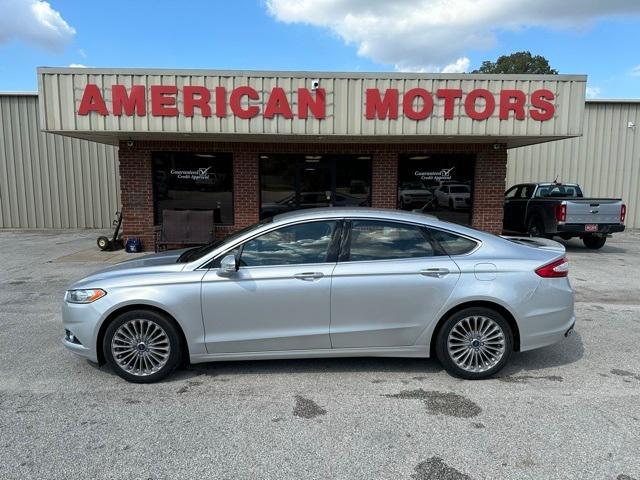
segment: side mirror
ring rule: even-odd
[[[227,255],[223,257],[220,263],[220,267],[217,272],[221,275],[228,275],[236,273],[238,269],[238,267],[235,255]]]

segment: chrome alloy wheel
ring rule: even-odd
[[[169,339],[164,329],[154,322],[146,319],[134,319],[126,322],[117,329],[111,341],[111,353],[118,366],[130,374],[137,376],[148,376],[162,369],[169,359],[171,349]]]
[[[483,316],[472,316],[463,318],[456,323],[449,333],[447,342],[448,352],[451,359],[458,367],[468,372],[484,372],[490,369],[500,362],[505,352],[505,335],[499,324],[490,318]]]

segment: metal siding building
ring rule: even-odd
[[[119,207],[119,185],[117,155],[117,148],[111,146],[79,139],[46,133],[40,130],[37,94],[0,94],[0,228],[105,228],[110,226],[114,213]]]
[[[576,182],[581,185],[586,196],[597,197],[621,197],[628,206],[626,224],[628,228],[640,228],[640,124],[640,100],[588,100],[586,104],[582,137],[562,140],[536,145],[512,149],[508,152],[507,186],[525,182],[552,181],[557,177],[561,182]]]

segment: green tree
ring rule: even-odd
[[[557,70],[551,68],[549,62],[545,57],[538,55],[533,56],[529,51],[522,51],[513,53],[509,55],[504,55],[499,57],[496,62],[484,61],[479,69],[473,71],[472,73],[511,74],[558,74]]]

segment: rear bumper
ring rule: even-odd
[[[526,305],[526,313],[519,321],[520,337],[520,351],[526,351],[547,346],[560,342],[574,326],[576,321],[574,310],[574,294],[567,278],[557,278],[553,279],[542,279],[536,290]]]
[[[559,224],[556,228],[558,234],[563,233],[574,234],[572,235],[579,236],[592,233],[603,234],[607,234],[621,232],[625,230],[624,224],[598,224],[598,228],[597,232],[585,232],[585,224]]]

